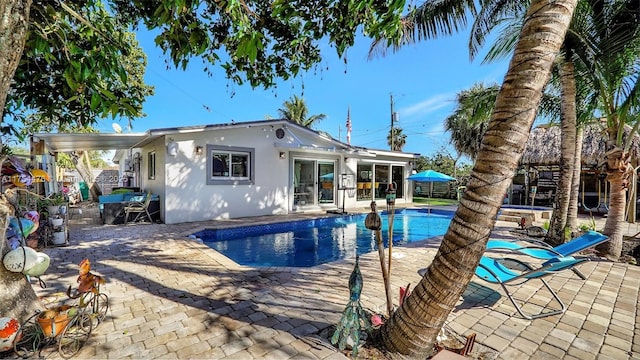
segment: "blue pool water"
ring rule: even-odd
[[[373,232],[365,227],[364,222],[366,214],[359,214],[270,224],[226,229],[204,230],[194,234],[210,247],[218,251],[239,264],[256,267],[282,266],[291,267],[309,267],[341,259],[352,258],[357,254],[362,254],[377,250],[375,238]],[[394,245],[410,243],[445,234],[454,212],[432,209],[428,214],[426,209],[403,209],[395,213],[393,225]],[[388,216],[384,211],[381,215],[383,240],[386,248],[388,241]]]

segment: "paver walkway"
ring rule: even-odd
[[[102,289],[110,296],[110,310],[107,319],[94,333],[77,358],[142,359],[172,358],[191,359],[345,359],[328,342],[314,334],[337,322],[348,298],[347,284],[354,260],[340,261],[311,268],[274,268],[258,269],[239,266],[208,247],[184,236],[199,227],[247,223],[247,219],[216,222],[173,225],[157,224],[136,224],[124,226],[97,226],[95,207],[72,216],[70,246],[46,249],[52,259],[52,265],[44,278],[49,288],[37,292],[50,297],[75,283],[78,263],[84,258],[90,259],[94,271],[109,281]],[[550,283],[570,309],[565,314],[532,321],[521,319],[500,288],[474,278],[450,317],[448,325],[462,335],[477,333],[477,341],[498,351],[500,359],[640,359],[640,336],[638,310],[638,292],[640,288],[640,267],[603,261],[590,261],[579,268],[589,278],[583,282],[570,271],[551,277]],[[430,263],[437,250],[437,240],[394,248],[393,288],[418,283],[422,272]],[[364,307],[384,311],[385,298],[376,252],[361,257],[361,269],[365,280],[362,298]],[[514,292],[519,299],[531,298],[532,303],[544,306],[550,298],[544,291],[537,292],[540,282],[530,281]]]

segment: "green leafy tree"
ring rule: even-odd
[[[291,99],[285,101],[282,108],[278,109],[279,115],[283,118],[301,125],[310,128],[316,123],[326,118],[325,114],[308,115],[308,108],[303,98],[294,95]]]
[[[13,155],[18,155],[29,156],[31,151],[27,148],[23,146],[19,146],[13,145],[14,146],[6,145],[2,152],[2,154]]]
[[[423,156],[423,161],[419,164],[422,166],[419,171],[428,170],[432,170],[436,171],[453,176],[454,178],[457,173],[457,163],[459,159],[454,158],[446,148],[442,147],[439,150],[430,156]]]
[[[143,116],[142,105],[146,97],[153,94],[153,88],[144,84],[144,72],[146,65],[146,57],[132,33],[107,12],[101,3],[84,3],[77,11],[45,2],[34,5],[31,12],[30,27],[24,53],[15,73],[13,86],[8,96],[2,120],[6,129],[21,138],[30,133],[44,131],[64,131],[71,126],[80,127],[91,125],[99,118],[121,116],[130,119]]]
[[[419,167],[417,171],[429,170],[433,170],[453,176],[457,181],[457,185],[465,185],[472,168],[470,164],[460,163],[461,155],[453,156],[448,149],[443,146],[436,151],[432,156],[421,156],[421,158],[416,162]]]
[[[477,155],[493,109],[495,101],[499,88],[496,84],[486,87],[482,84],[475,84],[471,89],[462,91],[455,96],[457,101],[453,113],[445,119],[445,130],[449,132],[451,137],[450,143],[454,146],[457,152],[465,155],[474,160]]]
[[[445,147],[441,147],[440,149],[430,156],[421,156],[417,163],[420,167],[415,171],[434,170],[449,175],[455,178],[455,182],[448,183],[454,186],[452,189],[458,188],[467,184],[472,168],[470,164],[460,164],[460,155],[454,158],[449,151]],[[429,188],[433,189],[434,184],[429,184]]]
[[[146,57],[125,25],[118,22],[100,2],[84,1],[56,2],[2,1],[0,8],[0,25],[0,108],[3,109],[1,133],[19,139],[34,130],[51,131],[62,131],[73,126],[82,127],[95,123],[100,117],[123,117],[129,119],[143,115],[141,110],[144,98],[152,93],[152,89],[144,84],[143,79]],[[23,320],[41,306],[33,291],[21,274],[12,273],[0,266],[0,313]],[[0,206],[0,217],[6,220],[6,215],[12,213],[10,206],[3,202]],[[4,238],[7,223],[3,219],[0,223],[0,238]],[[9,251],[5,241],[0,241],[0,256]],[[7,139],[1,138],[3,148]]]
[[[390,147],[392,151],[402,151],[405,145],[406,145],[406,141],[407,135],[403,133],[403,129],[398,127],[393,127],[389,132],[387,136],[387,143]]]
[[[449,132],[451,137],[450,142],[454,147],[458,153],[465,155],[474,161],[479,151],[482,140],[492,113],[494,110],[494,106],[499,89],[499,85],[485,85],[480,83],[472,85],[472,88],[459,92],[456,97],[456,105],[452,114],[445,118],[445,130]],[[542,98],[538,118],[557,118],[560,99],[551,92],[545,92]]]

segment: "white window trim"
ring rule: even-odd
[[[155,151],[150,151],[147,156],[148,161],[147,168],[148,166],[147,173],[148,177],[147,175],[148,180],[155,180],[156,178],[156,162],[157,158],[156,153]]]

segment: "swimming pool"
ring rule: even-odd
[[[352,258],[357,254],[362,254],[377,250],[374,233],[363,225],[366,214],[358,214],[253,226],[223,229],[208,229],[192,234],[202,239],[204,243],[241,265],[257,267],[283,266],[288,267],[309,267],[341,259]],[[410,243],[445,234],[454,212],[432,209],[429,214],[427,209],[403,209],[396,212],[394,218],[394,245]],[[385,211],[381,214],[383,239],[386,248],[388,241],[387,230],[388,216]]]

